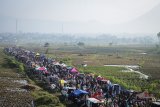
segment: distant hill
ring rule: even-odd
[[[120,28],[119,30],[127,31],[132,32],[142,32],[149,33],[153,32],[151,33],[155,32],[156,33],[160,31],[160,4],[158,5],[148,12],[132,21],[129,22],[118,26]]]

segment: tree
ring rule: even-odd
[[[82,42],[78,42],[77,45],[79,46],[83,46],[86,45]]]
[[[44,47],[47,47],[45,54],[48,54],[49,48],[48,48],[50,44],[47,42],[44,44]]]
[[[159,45],[160,43],[160,32],[156,34],[158,35],[157,36],[159,40]]]
[[[49,43],[47,41],[44,45],[44,47],[49,47]]]
[[[112,46],[114,44],[111,42],[110,41],[109,46]]]

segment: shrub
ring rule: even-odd
[[[35,105],[39,107],[55,107],[60,105],[63,107],[62,103],[61,105],[59,99],[58,98],[58,97],[52,95],[47,92],[41,91],[35,91],[33,92],[32,93],[32,94],[35,99]]]
[[[18,63],[18,68],[19,72],[24,72],[24,67],[22,63]]]

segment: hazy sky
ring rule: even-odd
[[[82,21],[97,22],[102,23],[107,25],[124,23],[127,22],[131,21],[143,15],[149,11],[160,3],[160,0],[0,0],[0,17],[10,17],[20,19],[46,20],[47,21]]]

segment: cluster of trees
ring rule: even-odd
[[[159,46],[160,44],[160,32],[156,34],[158,35],[157,36],[159,41]]]
[[[23,44],[31,43],[35,43],[43,45],[46,41],[50,43],[60,44],[64,44],[64,43],[77,45],[78,42],[81,43],[78,45],[89,44],[93,45],[95,44],[106,45],[119,44],[129,44],[127,43],[134,44],[155,44],[157,40],[155,39],[158,39],[154,36],[148,34],[138,35],[135,38],[134,36],[136,35],[130,34],[122,35],[116,34],[118,35],[106,34],[74,34],[76,35],[70,34],[49,34],[31,33],[21,33],[17,34],[9,33],[0,33],[0,42],[3,43]],[[83,42],[82,44],[82,40]]]
[[[159,42],[156,46],[158,51],[157,53],[160,54],[160,32],[158,33],[157,34],[157,35]]]
[[[78,42],[77,45],[80,46],[80,47],[86,45],[82,42]]]

